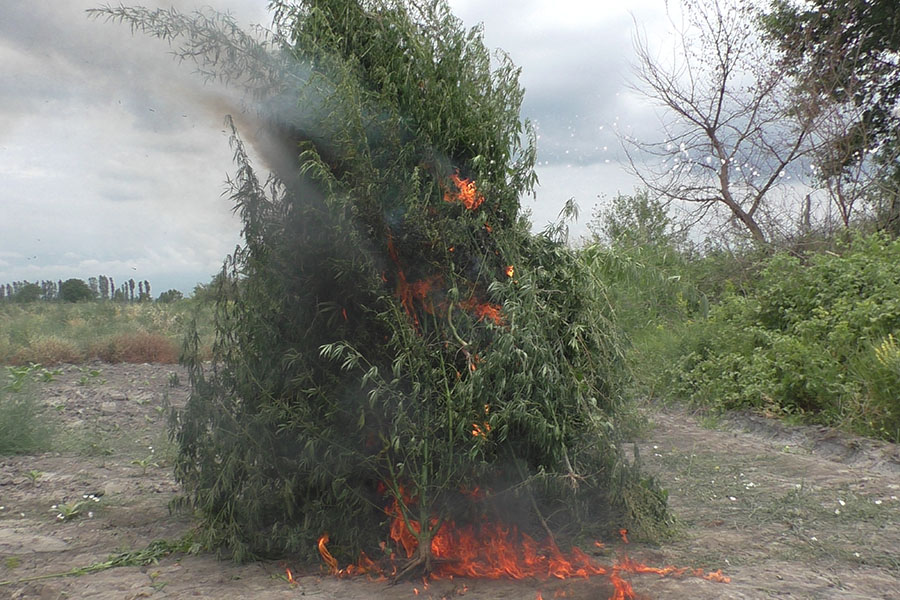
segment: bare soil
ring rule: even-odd
[[[56,600],[70,598],[109,600],[142,598],[277,599],[311,598],[361,600],[468,598],[486,600],[552,598],[605,600],[613,591],[607,578],[571,581],[507,581],[461,580],[389,584],[362,579],[336,580],[311,567],[275,562],[236,565],[207,554],[170,556],[145,567],[120,567],[77,576],[51,576],[106,561],[112,553],[144,548],[156,539],[176,540],[193,526],[189,515],[169,514],[168,503],[178,490],[171,473],[171,448],[166,439],[165,403],[182,404],[188,393],[185,371],[173,365],[100,364],[65,367],[63,375],[36,388],[58,425],[57,452],[0,459],[0,598]],[[646,470],[656,475],[669,492],[670,506],[680,521],[674,538],[658,545],[610,540],[599,561],[610,564],[623,554],[649,565],[722,569],[732,582],[718,583],[694,577],[623,574],[640,598],[900,599],[900,447],[849,436],[830,429],[791,427],[751,414],[716,419],[698,417],[680,410],[647,408],[652,427],[634,446]],[[59,520],[60,505],[84,502],[76,518]],[[284,577],[286,565],[294,570],[298,583],[290,584]]]

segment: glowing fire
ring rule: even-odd
[[[486,421],[480,424],[476,423],[472,423],[472,435],[475,437],[480,437],[487,438],[487,434],[491,431],[491,425]],[[477,487],[468,494],[474,499],[479,499],[482,495],[478,487]],[[486,404],[484,406],[484,412],[486,416],[490,414],[490,405]]]
[[[506,322],[499,305],[488,303],[478,302],[474,298],[462,302],[461,305],[464,309],[471,312],[481,321],[487,319],[499,326],[503,326]]]
[[[318,539],[318,550],[320,555],[329,568],[329,573],[335,575],[339,573],[337,561],[329,551],[326,546],[329,540],[329,536],[326,532]]]
[[[434,294],[445,284],[442,275],[433,275],[421,280],[409,281],[402,266],[391,235],[388,233],[387,246],[388,254],[396,266],[395,285],[395,295],[409,318],[418,329],[420,324],[417,306],[421,307],[429,315],[446,315],[449,308],[447,302],[440,293]],[[477,208],[485,201],[483,195],[478,191],[474,182],[460,177],[458,172],[450,177],[452,183],[456,190],[445,191],[444,200],[448,202],[459,202],[471,211]],[[480,321],[488,320],[499,326],[505,326],[505,321],[500,305],[480,301],[473,296],[460,303],[460,307],[473,314]],[[509,278],[514,276],[514,266],[509,265],[503,270]],[[389,280],[387,274],[383,272],[382,279],[386,284]],[[493,230],[486,222],[484,226],[488,234]],[[347,311],[342,309],[343,319],[348,320]],[[475,364],[470,362],[469,369],[475,371]],[[449,246],[448,252],[455,252],[455,246]]]
[[[457,202],[463,204],[467,210],[476,210],[484,201],[484,197],[478,191],[474,182],[468,179],[461,178],[458,173],[451,175],[450,179],[456,187],[456,191],[450,190],[445,191],[444,197],[444,201],[452,203]]]
[[[551,540],[539,542],[526,534],[519,532],[515,526],[485,522],[461,526],[449,521],[440,526],[431,541],[431,552],[436,565],[429,579],[452,579],[456,577],[522,579],[526,578],[551,579],[588,578],[594,576],[605,576],[615,589],[609,600],[632,600],[637,597],[630,583],[620,576],[624,573],[650,573],[662,576],[694,576],[717,582],[727,583],[731,580],[719,571],[706,574],[702,569],[679,568],[672,566],[652,567],[624,556],[611,566],[604,566],[576,547],[565,553]],[[420,524],[414,520],[405,520],[397,498],[384,511],[392,517],[389,536],[408,558],[413,557],[418,547],[417,535],[421,530]],[[323,535],[319,541],[319,552],[332,574],[343,576],[366,573],[372,576],[384,577],[384,570],[366,557],[364,562],[339,571],[336,561],[325,546],[329,536]],[[468,494],[474,499],[483,498],[483,493],[478,487]],[[399,492],[407,506],[416,502],[408,498],[401,488]],[[627,530],[620,530],[621,537],[627,544]],[[427,577],[423,582],[423,588],[428,589]],[[603,543],[595,542],[596,547],[603,547]],[[542,600],[542,594],[538,592],[537,598]],[[397,567],[392,562],[394,574]]]

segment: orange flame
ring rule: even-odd
[[[434,314],[435,308],[434,304],[429,297],[433,288],[439,285],[444,279],[439,275],[434,275],[422,280],[410,282],[402,268],[391,236],[389,234],[387,242],[387,247],[389,255],[397,267],[395,296],[399,299],[402,307],[417,328],[419,323],[415,308],[415,302],[419,302],[428,314]],[[387,282],[387,276],[382,272],[382,280]]]
[[[507,277],[511,278],[514,276],[515,270],[513,265],[510,265],[505,268],[505,273]]]
[[[488,433],[491,431],[491,427],[489,423],[485,422],[480,425],[476,423],[472,423],[472,433],[473,437],[481,437],[486,438]]]
[[[289,583],[293,585],[298,583],[294,578],[291,569],[286,567],[285,569],[286,573],[286,578]]]
[[[551,539],[539,542],[512,526],[483,521],[460,526],[452,521],[444,521],[434,533],[429,545],[437,566],[429,576],[421,581],[425,591],[429,589],[429,579],[452,579],[456,576],[493,579],[522,579],[526,578],[549,579],[588,578],[592,576],[605,576],[615,589],[609,600],[633,600],[637,597],[630,583],[621,577],[621,573],[651,573],[663,576],[692,576],[727,584],[731,580],[719,571],[706,573],[701,569],[678,568],[673,566],[653,567],[624,556],[610,567],[601,565],[577,547],[564,554]],[[398,485],[395,496],[384,512],[392,517],[389,537],[410,559],[418,548],[421,525],[409,517],[401,506],[409,507],[416,504],[417,500]],[[388,566],[393,576],[397,571],[394,553],[390,553],[390,559],[378,565],[362,554],[358,564],[341,569],[326,547],[329,538],[327,533],[320,537],[318,544],[319,552],[332,574],[339,576],[366,574],[383,579]],[[476,502],[485,497],[485,493],[479,487],[461,492]],[[620,529],[620,535],[627,544],[627,529]],[[554,598],[567,596],[566,591],[556,591]],[[388,490],[383,483],[377,487],[381,494]],[[434,517],[429,524],[433,529],[439,525]],[[539,590],[536,600],[544,600]],[[595,546],[602,548],[602,542],[595,542]],[[485,415],[491,407],[485,404]],[[388,547],[382,543],[382,551]],[[293,580],[288,569],[289,580]]]
[[[489,319],[497,325],[502,326],[506,324],[505,319],[502,313],[500,306],[495,304],[477,302],[474,298],[461,302],[461,306],[466,310],[470,311],[475,314],[479,321]]]
[[[577,547],[564,554],[552,541],[538,542],[514,527],[484,522],[474,525],[457,526],[454,522],[445,522],[437,531],[431,541],[431,551],[439,564],[431,574],[431,579],[452,579],[456,576],[495,579],[503,578],[520,579],[533,577],[539,579],[606,576],[615,589],[609,600],[635,600],[637,597],[630,583],[621,577],[620,573],[653,573],[662,576],[693,576],[727,584],[731,580],[719,571],[706,574],[700,569],[677,568],[673,566],[651,567],[625,556],[610,567],[601,566]],[[417,535],[421,530],[419,522],[404,519],[398,500],[394,499],[385,512],[393,517],[389,537],[402,548],[407,557],[412,557],[418,546]],[[384,572],[364,555],[366,566],[352,566],[342,570],[337,570],[337,562],[325,548],[328,538],[327,533],[319,539],[319,551],[332,573],[341,576],[365,573],[383,576]],[[416,500],[409,497],[400,487],[399,492],[405,504],[414,504]],[[482,497],[481,491],[477,488],[466,494],[475,499]],[[555,593],[553,597],[563,597],[567,595],[564,591]],[[428,590],[428,580],[423,578],[423,588]],[[391,562],[392,573],[396,573],[396,565]],[[544,598],[539,591],[537,599]]]
[[[631,600],[637,598],[630,583],[620,577],[615,573],[611,573],[609,578],[614,587],[614,593],[609,600]]]
[[[329,540],[329,534],[325,533],[318,539],[318,550],[324,562],[328,565],[330,574],[335,575],[339,573],[337,561],[327,549],[326,545]]]
[[[444,202],[458,202],[464,205],[467,210],[475,210],[484,202],[484,198],[478,191],[474,182],[468,179],[461,178],[457,172],[450,177],[456,188],[456,193],[448,189],[444,195]]]

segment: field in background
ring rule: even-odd
[[[290,559],[237,565],[200,550],[191,536],[196,523],[191,511],[169,512],[170,501],[180,492],[172,467],[174,448],[167,438],[167,407],[183,407],[190,390],[186,368],[178,365],[120,363],[49,368],[17,368],[7,382],[20,391],[0,390],[0,403],[12,401],[38,415],[51,429],[0,454],[0,598],[90,598],[94,600],[121,600],[125,598],[227,598],[251,600],[295,600],[302,597],[349,600],[404,600],[537,598],[602,599],[612,594],[607,578],[492,580],[460,578],[431,582],[427,590],[419,579],[390,585],[386,582],[326,577],[320,564],[304,565]],[[652,423],[636,446],[647,471],[659,477],[680,523],[674,538],[659,546],[631,539],[628,547],[615,535],[603,540],[603,549],[589,543],[588,550],[600,564],[611,564],[624,555],[651,565],[721,569],[732,581],[728,584],[687,577],[622,574],[643,598],[750,599],[777,597],[789,599],[886,598],[900,586],[900,452],[897,446],[801,427],[779,427],[764,419],[721,419],[713,430],[704,428],[684,412],[653,409],[646,414]],[[26,442],[41,444],[20,455],[7,453],[25,449]],[[297,584],[285,579],[285,566],[292,568]]]
[[[19,303],[0,303],[0,365],[26,365],[32,363],[48,366],[66,363],[72,364],[92,361],[142,363],[177,363],[185,335],[195,321],[202,348],[212,348],[212,309],[209,304],[190,300],[180,300],[172,303],[151,302],[125,303],[106,301],[74,303],[47,302]]]

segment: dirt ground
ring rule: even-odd
[[[493,600],[551,598],[606,600],[613,592],[607,578],[571,581],[502,581],[464,580],[402,583],[393,586],[363,579],[337,580],[308,568],[293,585],[284,578],[285,563],[232,564],[208,555],[171,556],[145,567],[120,567],[78,576],[38,578],[106,561],[111,554],[144,547],[155,539],[176,540],[192,526],[189,516],[169,514],[167,503],[177,491],[170,469],[171,449],[165,439],[164,402],[183,403],[188,392],[184,370],[172,365],[94,365],[65,367],[55,381],[38,384],[38,393],[60,424],[55,453],[0,458],[0,598],[52,600],[82,598],[103,600],[145,598],[396,600],[458,598]],[[649,565],[722,569],[732,582],[719,583],[693,577],[624,574],[639,598],[748,599],[900,598],[900,448],[819,428],[790,427],[752,415],[702,419],[677,410],[647,409],[653,427],[635,446],[646,469],[657,475],[669,492],[670,505],[680,521],[675,539],[658,546],[609,540],[607,554],[598,560],[610,564],[624,554]],[[70,507],[82,501],[75,518],[60,520],[61,504]]]

